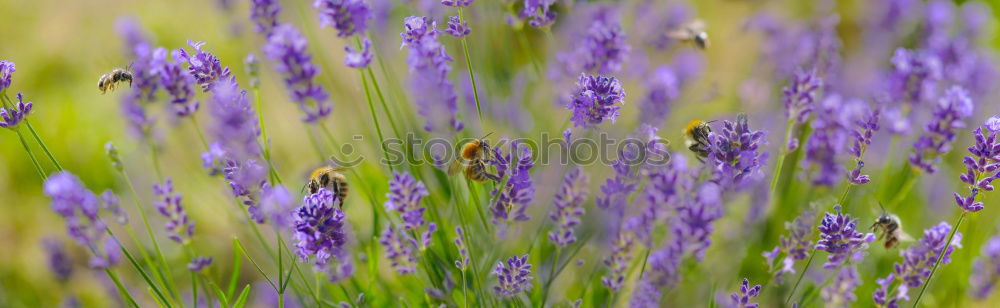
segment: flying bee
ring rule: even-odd
[[[98,87],[102,94],[106,93],[107,90],[113,90],[117,87],[118,83],[127,81],[130,88],[133,80],[133,75],[129,67],[123,68],[115,68],[111,73],[104,74],[99,78]]]
[[[705,31],[705,22],[699,19],[695,19],[679,27],[667,32],[666,36],[673,39],[679,40],[683,42],[688,42],[692,43],[700,49],[704,50],[709,47],[710,43],[708,35]]]
[[[488,179],[496,181],[500,179],[498,176],[489,172],[487,164],[492,159],[489,143],[484,139],[493,133],[490,133],[480,138],[472,140],[462,146],[459,153],[459,157],[449,166],[448,175],[454,175],[460,170],[464,170],[465,176],[469,179],[479,182],[482,182]]]
[[[710,142],[708,138],[709,135],[712,131],[710,123],[714,121],[691,120],[685,127],[683,131],[685,137],[685,144],[688,148],[690,150],[696,154],[698,159],[703,162],[710,152]]]
[[[878,234],[878,240],[884,240],[884,247],[887,249],[891,249],[898,245],[900,241],[908,241],[913,240],[911,236],[907,234],[902,230],[901,221],[898,215],[886,213],[883,207],[883,214],[878,217],[871,227],[872,231]]]
[[[309,194],[315,194],[321,189],[325,189],[333,193],[337,198],[338,206],[342,207],[348,193],[348,184],[345,176],[340,172],[348,169],[344,167],[337,167],[325,166],[316,169],[311,172],[308,182],[306,185]]]

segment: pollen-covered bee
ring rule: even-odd
[[[105,94],[107,90],[114,90],[119,82],[128,82],[130,88],[132,83],[133,77],[132,73],[128,67],[124,68],[116,68],[111,72],[103,75],[99,78],[98,87],[102,94]]]
[[[338,206],[342,207],[348,193],[348,185],[345,176],[339,172],[347,169],[343,167],[336,167],[326,166],[318,168],[311,172],[308,182],[306,186],[309,194],[315,194],[321,189],[325,189],[333,193],[337,198]]]
[[[499,180],[498,176],[489,172],[487,164],[492,158],[489,145],[485,138],[491,134],[487,134],[481,138],[472,140],[463,145],[456,160],[449,166],[448,175],[454,175],[460,170],[464,170],[465,176],[469,179],[480,182],[487,180]]]
[[[685,145],[690,150],[696,154],[698,159],[703,162],[710,152],[710,142],[708,137],[712,130],[710,125],[711,121],[708,122],[700,120],[693,120],[685,126],[683,132],[685,139]]]
[[[701,20],[697,19],[689,22],[678,28],[671,30],[667,33],[667,37],[685,42],[693,43],[694,45],[703,50],[709,47],[710,44],[708,35],[705,31],[705,23]]]
[[[897,215],[886,213],[884,213],[878,217],[871,227],[872,231],[878,234],[878,240],[884,240],[884,247],[887,249],[891,249],[898,245],[900,241],[909,241],[913,238],[904,232],[903,232],[900,219]]]

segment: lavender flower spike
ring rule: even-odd
[[[986,123],[975,130],[975,144],[967,148],[970,154],[964,157],[963,163],[966,167],[966,172],[960,175],[960,180],[969,186],[970,192],[969,197],[963,197],[956,192],[954,195],[957,205],[967,212],[977,212],[983,209],[983,203],[975,200],[980,191],[994,191],[992,183],[1000,174],[1000,141],[997,136],[1000,131],[1000,116],[992,116]],[[984,135],[988,130],[988,136]]]
[[[459,7],[466,7],[471,5],[474,1],[475,0],[441,0],[441,4],[446,5],[444,6]]]
[[[852,302],[856,300],[855,290],[861,283],[856,265],[853,264],[840,269],[837,273],[830,285],[821,290],[821,296],[826,303],[827,307],[850,307]]]
[[[562,185],[555,197],[555,210],[550,214],[549,218],[557,224],[555,229],[549,233],[549,239],[561,247],[564,247],[575,242],[576,238],[574,228],[581,223],[580,218],[584,213],[583,204],[587,196],[587,188],[589,181],[589,177],[579,168],[574,168],[566,174]]]
[[[188,45],[192,47],[196,52],[192,57],[183,49],[178,50],[178,59],[182,59],[188,63],[188,72],[193,76],[196,83],[199,84],[203,92],[210,92],[214,83],[219,80],[230,77],[230,71],[228,67],[223,67],[220,60],[216,56],[204,51],[201,47],[206,43],[188,41]]]
[[[111,267],[121,260],[120,247],[117,242],[110,238],[105,238],[107,226],[98,214],[99,204],[97,197],[90,191],[86,189],[81,181],[74,174],[64,171],[49,176],[45,181],[43,190],[46,195],[52,199],[51,207],[57,214],[63,218],[67,226],[67,233],[79,244],[94,253],[90,260],[90,267],[100,269]]]
[[[750,287],[749,279],[744,278],[738,291],[731,294],[730,297],[731,301],[729,307],[750,308],[757,308],[759,304],[755,303],[751,303],[750,299],[758,296],[761,289],[761,285],[757,285]]]
[[[327,272],[330,276],[330,282],[336,282],[347,278],[353,274],[353,263],[349,252],[346,247],[348,238],[346,224],[346,218],[344,212],[336,206],[337,202],[335,195],[329,191],[322,189],[316,193],[305,197],[301,206],[295,209],[293,221],[294,231],[294,237],[296,241],[296,254],[304,261],[314,256],[315,269]]]
[[[8,110],[7,108],[0,108],[0,127],[5,128],[13,129],[17,128],[20,123],[25,120],[32,110],[33,105],[31,102],[25,103],[23,101],[23,95],[18,92],[17,97],[18,103],[12,108]]]
[[[530,290],[532,286],[531,281],[534,278],[530,276],[532,265],[527,263],[528,255],[521,256],[523,257],[512,256],[505,262],[498,262],[492,273],[497,276],[498,284],[493,288],[497,295],[501,297],[512,297],[517,295],[522,292]]]
[[[264,54],[270,59],[276,62],[276,70],[283,75],[285,85],[289,89],[292,101],[298,104],[301,111],[305,114],[303,121],[310,123],[315,122],[329,115],[333,109],[328,100],[328,93],[314,80],[319,73],[319,69],[312,63],[312,58],[308,51],[306,38],[292,24],[281,24],[275,28],[263,50]]]
[[[73,270],[72,260],[68,254],[62,242],[55,238],[46,238],[41,242],[45,250],[49,267],[59,282],[66,282],[72,274]]]
[[[523,9],[519,14],[522,19],[527,19],[530,26],[536,28],[542,28],[548,26],[554,22],[557,14],[554,10],[550,10],[551,6],[555,4],[555,0],[525,0]]]
[[[919,287],[925,283],[939,257],[943,255],[938,266],[947,264],[951,262],[950,256],[956,248],[961,248],[962,234],[957,231],[949,244],[948,239],[952,227],[947,222],[942,222],[924,231],[924,237],[907,249],[900,252],[902,259],[900,263],[894,264],[893,271],[887,278],[878,280],[880,287],[873,295],[873,299],[876,304],[892,307],[898,307],[898,301],[909,300],[908,290]],[[889,298],[888,294],[896,294],[894,298]],[[889,288],[896,283],[896,290]]]
[[[167,51],[163,48],[159,48],[153,51],[152,64],[154,69],[159,75],[159,81],[164,90],[170,95],[170,102],[173,107],[174,114],[179,117],[184,117],[192,115],[199,107],[198,101],[194,99],[194,91],[191,86],[195,83],[195,78],[182,68],[180,63],[181,55],[179,51],[172,52],[172,60],[167,60]]]
[[[281,11],[281,8],[277,0],[251,0],[250,11],[251,11],[250,18],[254,23],[256,32],[259,33],[264,34],[265,37],[270,35],[274,29],[278,26],[278,15]]]
[[[470,34],[471,30],[469,27],[468,22],[462,22],[458,16],[450,16],[448,23],[448,29],[445,30],[446,33],[457,38],[462,38]]]
[[[345,46],[345,51],[347,54],[345,57],[344,64],[349,67],[360,69],[367,68],[374,56],[372,49],[372,42],[367,38],[362,39],[362,45],[360,50],[355,50],[349,46]]]
[[[12,82],[12,76],[16,69],[14,62],[12,62],[5,60],[0,60],[0,93],[2,93],[8,88],[9,88]]]
[[[789,84],[783,91],[782,103],[784,104],[786,117],[793,119],[799,123],[805,123],[809,116],[813,110],[813,106],[816,100],[816,95],[823,82],[817,74],[815,69],[808,71],[800,70],[796,71]]]
[[[368,27],[367,23],[372,17],[371,7],[364,0],[315,0],[313,6],[319,13],[320,26],[335,28],[337,31],[337,36],[344,38],[360,33],[364,33]]]
[[[200,273],[203,269],[209,266],[213,261],[213,257],[197,257],[192,259],[190,263],[186,266],[189,270],[196,273]]]
[[[387,211],[395,211],[399,213],[404,222],[403,229],[410,230],[425,225],[424,214],[426,208],[420,206],[420,201],[429,194],[426,188],[422,182],[418,181],[411,175],[407,173],[394,173],[389,183],[389,191],[387,194],[388,201],[384,205]]]
[[[452,83],[447,78],[452,67],[447,63],[454,60],[447,54],[444,46],[437,39],[439,32],[436,28],[436,23],[427,17],[410,16],[404,19],[405,31],[401,33],[402,45],[409,49],[407,60],[410,70],[411,79],[410,85],[415,94],[418,113],[426,119],[424,129],[430,132],[440,132],[449,129],[456,131],[462,130],[464,126],[457,118],[458,111],[457,96]]]
[[[851,183],[860,185],[868,183],[870,180],[869,176],[861,174],[861,169],[864,167],[863,156],[868,146],[871,144],[874,133],[879,130],[880,111],[877,109],[873,109],[861,120],[855,121],[855,128],[853,132],[852,144],[848,150],[854,157],[856,162],[856,167],[848,172],[848,179]]]
[[[405,230],[396,228],[390,224],[383,231],[378,241],[386,249],[386,256],[390,261],[392,267],[396,270],[399,275],[406,275],[415,273],[417,260],[416,251],[418,249],[416,240],[411,237]]]
[[[193,235],[195,224],[188,217],[185,210],[181,204],[182,196],[174,193],[172,179],[168,178],[161,184],[153,183],[153,194],[160,199],[154,201],[154,205],[160,214],[165,216],[168,220],[164,227],[168,233],[168,237],[178,243],[184,243],[189,240]]]
[[[592,127],[609,120],[613,123],[619,114],[620,105],[624,105],[625,92],[622,88],[621,82],[614,77],[609,77],[581,74],[577,83],[577,88],[566,108],[572,111],[572,120],[577,127]]]
[[[983,247],[981,256],[977,258],[973,265],[972,274],[969,281],[972,297],[978,300],[984,300],[989,297],[997,283],[1000,282],[1000,236],[995,236],[988,241]]]
[[[820,232],[820,239],[813,248],[824,251],[830,254],[826,263],[824,263],[824,268],[831,269],[835,269],[850,258],[856,260],[863,257],[863,250],[867,248],[866,244],[874,241],[875,237],[873,233],[864,234],[856,231],[857,224],[857,220],[852,220],[850,216],[839,213],[835,215],[830,213],[826,213],[822,222],[818,228]]]
[[[526,221],[530,218],[526,213],[527,207],[534,198],[535,188],[530,175],[530,169],[534,166],[532,149],[524,144],[513,142],[509,146],[506,154],[499,147],[493,148],[493,159],[490,163],[497,171],[497,175],[505,185],[498,186],[491,191],[492,198],[490,208],[493,218],[493,223],[498,224],[509,220],[518,221]]]
[[[963,120],[973,114],[974,105],[966,90],[958,86],[953,86],[946,91],[934,110],[932,119],[925,127],[926,134],[922,136],[913,144],[914,150],[909,157],[911,164],[929,173],[934,173],[936,169],[936,164],[940,156],[950,151],[952,142],[956,136],[955,130],[966,127]]]
[[[743,187],[747,178],[760,172],[760,168],[766,164],[767,154],[760,152],[758,148],[764,141],[765,132],[750,130],[746,114],[740,114],[735,122],[723,121],[723,129],[719,132],[713,132],[709,134],[710,147],[709,162],[714,165],[715,181],[727,189],[734,188],[738,189]]]
[[[779,245],[775,247],[772,251],[763,253],[770,268],[780,266],[779,270],[775,271],[771,269],[768,271],[774,271],[775,275],[774,279],[780,282],[783,275],[787,273],[795,273],[794,267],[794,263],[805,259],[809,256],[812,245],[811,237],[814,223],[817,214],[813,209],[808,209],[791,222],[785,222],[785,228],[789,230],[787,236],[783,235],[779,237]],[[775,260],[783,253],[786,257],[782,258],[780,265],[775,264]]]

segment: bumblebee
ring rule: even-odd
[[[692,43],[700,49],[704,50],[708,48],[710,44],[709,38],[707,32],[704,31],[705,23],[701,20],[696,19],[696,20],[691,21],[682,26],[668,32],[667,37],[682,41],[683,42],[688,42]]]
[[[902,231],[901,222],[898,216],[893,214],[884,213],[878,217],[871,227],[871,228],[878,236],[878,240],[884,240],[884,247],[887,249],[891,249],[898,245],[900,241],[907,241],[912,240],[912,237]]]
[[[107,90],[113,90],[117,87],[118,83],[127,81],[130,88],[133,80],[133,75],[129,68],[116,68],[111,72],[103,75],[99,78],[98,87],[102,94],[105,94]]]
[[[460,170],[464,171],[466,178],[479,182],[490,180],[498,181],[500,177],[489,172],[487,164],[492,159],[489,145],[485,138],[491,134],[487,134],[481,138],[472,140],[462,146],[459,152],[459,157],[449,166],[448,175],[454,175]]]
[[[710,152],[710,142],[708,137],[712,130],[709,122],[698,120],[693,120],[685,126],[683,132],[685,139],[685,145],[690,150],[696,154],[698,159],[703,162]]]
[[[338,206],[342,208],[344,201],[347,197],[348,191],[348,184],[345,176],[340,172],[347,169],[343,167],[334,167],[326,166],[318,168],[311,172],[308,182],[306,186],[309,194],[315,194],[321,189],[325,189],[333,193],[337,197]]]

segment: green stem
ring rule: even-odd
[[[26,118],[25,123],[31,134],[36,141],[40,146],[45,154],[56,167],[60,171],[65,169],[61,165],[56,159],[46,145],[38,135],[30,123]]]
[[[147,142],[149,147],[151,158],[152,163],[157,177],[157,181],[163,181],[163,176],[159,161],[156,147],[151,135],[147,137]]]
[[[922,296],[930,283],[933,276],[945,255],[951,245],[953,239],[957,231],[961,225],[968,212],[963,211],[958,220],[954,228],[952,229],[944,248],[941,251],[929,275],[925,280],[925,282],[918,295],[914,302],[913,307],[917,307],[919,303]]]
[[[810,256],[805,266],[799,275],[789,295],[784,302],[784,306],[788,306],[788,303],[794,295],[796,290],[800,284],[805,274],[808,270],[814,258],[818,251],[814,250]]]
[[[477,112],[481,127],[482,125],[482,121],[483,119],[481,109],[480,101],[477,88],[476,81],[473,68],[471,61],[470,54],[466,38],[464,36],[461,40],[467,64],[469,75],[471,82],[473,90],[476,103]],[[460,23],[464,20],[463,15],[463,11],[461,7],[458,8],[459,16],[459,21]]]
[[[781,154],[779,155],[770,187],[770,192],[772,196],[772,200],[775,200],[774,196],[776,188],[782,174],[783,165],[789,151],[785,150],[782,144],[782,150],[780,150]],[[791,136],[794,126],[794,120],[789,120],[786,128],[785,135],[785,141],[786,145]]]
[[[548,280],[546,282],[542,292],[541,305],[543,308],[546,303],[549,290],[551,285],[556,278],[556,268],[559,263],[561,249],[557,246],[554,254],[552,266],[551,266]]]
[[[900,190],[896,193],[886,208],[891,210],[896,208],[897,205],[901,202],[907,197],[914,187],[917,181],[918,176],[916,174],[912,174],[914,170],[911,168],[906,168],[912,171],[905,178],[904,184]]]
[[[123,296],[132,307],[140,307],[138,304],[121,282],[115,273],[109,269],[104,269],[105,272],[113,282],[121,295]]]
[[[195,114],[191,114],[189,118],[192,123],[197,135],[198,136],[201,143],[206,151],[209,150],[209,147],[202,130],[199,124],[196,119],[196,115]]]
[[[377,116],[375,112],[374,106],[366,77],[363,71],[360,74],[368,105],[371,117],[373,120],[377,133],[379,137],[379,144],[386,162],[391,172],[394,172],[394,168],[392,163],[389,159],[388,152],[386,144],[386,140],[382,132],[381,126]]]
[[[268,162],[269,172],[272,182],[278,181],[279,185],[282,181],[272,163],[268,137],[263,115],[262,101],[260,97],[260,91],[259,86],[255,85],[253,89],[254,96],[259,125],[261,130],[261,145],[263,152],[264,159]]]
[[[379,100],[384,113],[385,113],[392,129],[397,138],[401,138],[402,135],[396,125],[396,122],[393,117],[388,107],[378,82],[372,70],[369,66],[366,70],[370,79],[371,79],[373,87]]]
[[[172,307],[170,303],[160,290],[158,286],[154,283],[147,273],[143,270],[135,260],[131,253],[123,246],[119,245],[120,249],[129,261],[130,263],[141,276],[143,279],[152,290],[162,303],[168,307]],[[109,228],[105,228],[106,233],[116,241],[114,242],[121,243]]]
[[[169,274],[170,268],[166,262],[166,259],[159,246],[148,219],[141,205],[139,196],[131,180],[124,168],[121,173],[133,197],[135,209],[139,214],[149,237],[153,245],[155,251],[160,262],[160,266],[167,271],[168,275],[165,275],[161,272],[159,273],[161,282],[170,289],[174,289],[170,285],[173,285],[172,280],[166,279],[166,276],[173,276]]]
[[[28,155],[34,166],[43,183],[46,179],[46,175],[24,138],[22,133],[18,130],[15,129],[16,134],[17,134],[22,145]]]

